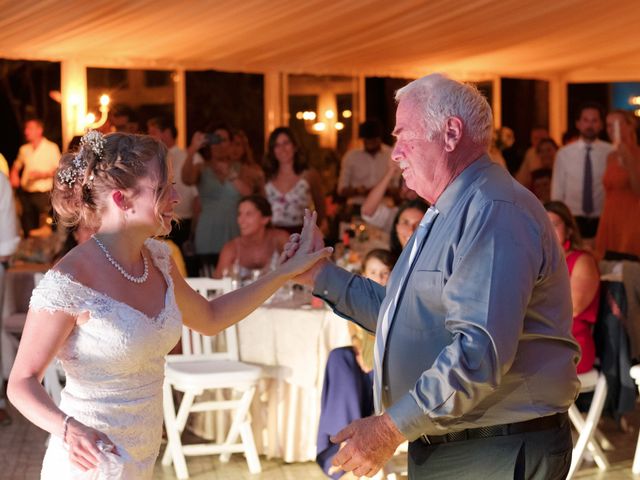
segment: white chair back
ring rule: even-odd
[[[219,334],[214,337],[208,337],[183,326],[182,341],[182,347],[183,355],[205,355],[211,358],[226,359],[235,361],[239,360],[238,344],[236,328],[232,325]],[[230,278],[217,279],[198,277],[186,278],[187,283],[196,291],[205,298],[209,299],[215,296],[227,293],[232,291],[232,283]]]

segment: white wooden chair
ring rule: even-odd
[[[573,448],[571,464],[567,479],[571,479],[579,468],[584,458],[585,451],[588,449],[591,453],[596,463],[601,470],[607,470],[610,465],[602,449],[598,443],[596,436],[597,432],[597,426],[603,411],[607,393],[607,383],[604,374],[600,373],[597,370],[593,369],[588,372],[578,375],[581,383],[580,393],[593,392],[593,398],[585,420],[575,404],[572,404],[569,410],[569,416],[572,423],[578,433],[578,438]]]
[[[27,311],[13,311],[4,319],[2,335],[3,346],[2,350],[4,358],[3,361],[7,363],[7,371],[13,365],[26,319]],[[59,405],[61,398],[61,393],[64,383],[64,372],[56,358],[49,365],[45,371],[43,380],[43,384],[45,389],[56,405]],[[35,288],[44,277],[44,273],[40,272],[33,273],[33,287]]]
[[[183,353],[179,355],[168,355],[167,359],[163,398],[164,418],[168,441],[161,463],[166,466],[173,464],[178,478],[185,479],[189,477],[185,456],[220,454],[222,463],[228,461],[231,453],[244,452],[250,473],[260,473],[261,467],[252,433],[249,410],[257,385],[262,375],[262,369],[256,366],[239,362],[237,340],[235,325],[220,333],[225,337],[226,352],[215,352],[212,343],[213,337],[206,337],[183,327],[182,343]],[[182,445],[181,436],[190,412],[225,411],[233,411],[231,425],[223,438],[216,438],[216,442],[191,445]],[[228,279],[220,280],[205,278],[187,278],[188,284],[207,299],[209,291],[227,292],[231,290],[231,284]],[[219,392],[229,389],[232,393],[230,399],[226,399],[221,395],[217,395],[214,400],[197,401],[196,397],[207,391]],[[172,390],[183,392],[183,397],[176,414]]]
[[[632,467],[632,471],[633,475],[640,475],[640,433],[637,444],[633,462]],[[630,373],[631,376],[640,390],[640,365],[631,366]]]

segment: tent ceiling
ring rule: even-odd
[[[109,2],[88,2],[81,0],[41,0],[32,2],[0,1],[0,57],[54,60],[76,59],[90,66],[207,69],[253,72],[281,71],[295,73],[317,73],[416,76],[433,71],[445,71],[462,78],[490,78],[496,76],[563,77],[574,81],[623,79],[640,81],[640,5],[637,0],[540,0],[536,1],[514,0],[402,0],[395,2],[380,0],[231,0],[179,2],[175,0],[113,0]]]

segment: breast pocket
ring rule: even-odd
[[[416,305],[418,312],[429,312],[431,316],[444,314],[444,309],[442,297],[444,284],[442,271],[426,270],[416,270],[412,273],[407,292],[410,296],[413,304]]]

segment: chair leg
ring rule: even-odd
[[[171,410],[174,421],[174,427],[177,431],[179,437],[184,430],[190,409],[193,403],[195,397],[195,393],[185,392],[179,407],[177,415],[175,413],[175,408],[172,394],[171,397]],[[162,460],[162,464],[166,466],[170,465],[172,461],[171,456],[171,440],[168,435],[167,439],[168,441]],[[168,390],[171,390],[170,385]],[[164,395],[167,395],[166,391]]]
[[[219,410],[215,412],[215,439],[217,443],[223,443],[226,437],[225,433],[227,430],[227,418],[228,412],[224,410]],[[214,393],[215,399],[218,401],[222,401],[226,400],[225,396],[225,392],[221,389],[217,389]]]
[[[240,428],[240,433],[245,451],[245,455],[250,473],[256,474],[261,472],[261,464],[259,459],[250,422],[244,422]]]
[[[602,432],[598,429],[597,428],[594,434],[594,437],[596,441],[604,451],[611,451],[615,450],[615,447]]]
[[[633,475],[640,475],[640,435],[639,435],[635,453],[632,467],[632,471]]]
[[[243,392],[238,405],[234,413],[231,425],[226,439],[224,443],[227,445],[234,444],[241,433],[241,428],[243,424],[247,422],[248,413],[255,391],[255,386],[251,386],[250,388]],[[224,463],[228,462],[231,454],[227,452],[220,455],[220,461]],[[255,445],[252,434],[251,437],[251,446],[255,451]],[[246,450],[247,444],[245,443],[243,437],[243,445]]]
[[[606,471],[610,468],[610,464],[603,450],[600,445],[595,439],[595,434],[593,440],[588,442],[587,447],[590,452],[593,456],[595,462],[600,470]]]
[[[162,461],[162,465],[169,466],[173,462],[177,478],[181,480],[189,478],[185,457],[182,451],[182,445],[180,435],[186,421],[180,425],[179,418],[175,413],[175,408],[173,400],[171,385],[166,381],[163,388],[163,405],[165,424],[167,435],[167,445]],[[183,409],[184,401],[189,401],[189,407],[193,400],[193,395],[185,394],[179,410],[178,416]]]
[[[595,429],[592,435],[592,437],[587,444],[587,448],[593,456],[595,462],[600,470],[608,470],[610,466],[602,447],[601,446],[598,439],[598,434],[599,430]],[[580,436],[581,433],[586,427],[586,423],[582,415],[575,407],[574,409],[569,412],[572,423]],[[606,437],[602,436],[603,442],[608,443]]]
[[[571,422],[575,427],[579,434],[578,439],[572,453],[571,465],[567,479],[571,479],[579,468],[583,460],[584,453],[589,444],[593,444],[593,452],[597,454],[596,459],[600,468],[605,469],[609,466],[601,449],[595,443],[594,438],[594,434],[603,409],[607,390],[606,379],[601,374],[595,388],[592,403],[585,421],[575,405],[576,404],[572,404],[568,411]]]

